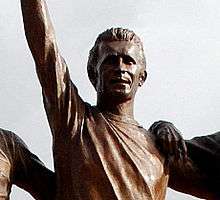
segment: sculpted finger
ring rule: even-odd
[[[187,153],[187,148],[184,140],[179,130],[174,127],[175,129],[174,128],[175,134],[175,139],[177,142],[176,146],[177,144],[176,151],[177,149],[176,154],[176,155],[178,159],[182,159],[185,160]]]
[[[159,139],[160,143],[162,150],[162,151],[165,155],[167,157],[173,156],[174,151],[173,153],[172,143],[172,139],[170,135],[167,131],[168,130],[162,130],[161,132],[160,130]]]
[[[154,134],[157,134],[157,132],[159,128],[159,126],[160,126],[162,122],[160,121],[156,121],[158,122],[155,122],[150,126],[149,131]]]
[[[180,141],[181,153],[182,159],[185,160],[187,159],[187,147],[185,142],[183,138],[182,137]]]
[[[158,131],[161,129],[166,128],[164,127],[172,125],[172,123],[166,121],[160,120],[155,122],[150,126],[149,130],[151,133],[158,134]]]
[[[172,138],[171,141],[172,139],[172,146],[175,158],[175,159],[179,160],[181,156],[181,148],[179,144],[179,142],[181,138],[180,139],[180,135],[177,131],[176,133],[176,130],[172,128],[172,130],[170,130]]]

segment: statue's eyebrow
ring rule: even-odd
[[[136,59],[135,55],[129,53],[129,51],[125,53],[122,53],[118,51],[112,49],[111,46],[105,45],[104,44],[101,48],[102,52],[104,49],[108,54],[104,60],[108,57],[113,55],[118,56],[122,56],[120,57],[127,58],[129,60],[130,60],[135,64],[137,64],[137,57]]]
[[[114,55],[119,56],[117,55],[124,56],[128,56],[132,57],[130,53],[129,55],[129,52],[125,53],[121,53],[120,51],[112,50],[114,49],[109,46],[106,45],[102,48],[105,50],[109,53],[111,54],[109,55]]]

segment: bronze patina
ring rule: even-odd
[[[58,51],[54,30],[49,16],[45,0],[21,0],[21,4],[26,37],[36,65],[37,72],[42,89],[44,104],[53,137],[53,151],[56,176],[56,200],[122,200],[126,199],[133,200],[164,200],[169,177],[171,173],[171,180],[170,185],[185,192],[186,180],[204,180],[198,175],[200,171],[191,159],[185,157],[186,149],[184,141],[179,136],[176,145],[167,145],[168,151],[163,152],[158,150],[155,137],[161,137],[153,132],[155,127],[148,131],[143,128],[134,118],[133,110],[135,95],[139,87],[143,85],[147,77],[145,57],[141,40],[133,31],[121,28],[110,28],[99,35],[90,53],[87,67],[90,80],[97,92],[97,106],[92,106],[83,100],[79,95],[76,87],[71,80],[66,63]],[[178,130],[165,128],[172,136],[178,135]],[[168,158],[185,156],[180,163]],[[165,156],[171,152],[176,155]],[[176,151],[172,151],[173,146]],[[179,177],[183,177],[183,182]],[[195,179],[190,178],[194,175]],[[196,194],[195,190],[191,193]]]
[[[44,104],[53,137],[53,149],[57,186],[56,199],[78,199],[89,200],[138,199],[164,199],[168,180],[163,157],[155,146],[153,138],[134,118],[133,109],[135,95],[139,87],[143,85],[146,78],[145,59],[142,44],[138,36],[132,31],[120,28],[112,28],[100,34],[90,52],[88,64],[88,75],[97,92],[97,105],[93,106],[83,101],[71,80],[66,63],[59,53],[55,39],[55,35],[44,0],[21,0],[25,32],[29,46],[35,61],[37,72],[42,88]]]

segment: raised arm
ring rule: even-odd
[[[78,130],[78,123],[74,122],[81,122],[83,117],[84,107],[83,101],[81,99],[78,95],[76,87],[72,84],[68,70],[64,60],[59,54],[56,42],[54,30],[51,22],[45,0],[21,0],[21,5],[25,31],[26,37],[31,51],[35,61],[37,73],[41,84],[43,93],[44,105],[46,110],[49,123],[53,133],[61,132],[67,128],[71,128],[73,131]]]
[[[35,62],[37,66],[44,66],[49,64],[55,60],[50,60],[53,59],[58,59],[58,57],[54,58],[51,58],[51,54],[55,54],[52,56],[57,56],[58,52],[56,43],[54,30],[51,22],[46,3],[44,0],[21,0],[21,6],[22,10],[25,33],[28,43],[30,49],[34,58]]]
[[[69,81],[69,74],[66,66],[64,61],[58,52],[55,36],[54,30],[51,22],[45,0],[21,0],[21,5],[23,17],[25,33],[29,47],[32,53],[36,66],[37,73],[42,87],[44,96],[48,103],[53,105],[54,108],[60,109],[62,105],[62,97]]]
[[[21,5],[23,17],[25,32],[29,47],[32,53],[33,57],[35,61],[37,73],[42,87],[45,108],[47,113],[49,122],[53,132],[59,129],[62,124],[61,120],[62,116],[62,111],[65,106],[67,97],[65,96],[69,93],[67,89],[69,86],[70,80],[68,71],[64,61],[59,54],[58,51],[54,32],[46,4],[45,0],[21,0]]]

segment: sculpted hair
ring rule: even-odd
[[[87,65],[87,69],[88,75],[90,80],[94,87],[96,84],[96,67],[98,60],[98,48],[100,43],[104,41],[110,42],[113,41],[129,41],[133,42],[137,45],[139,46],[142,59],[142,63],[144,67],[146,66],[146,62],[144,54],[143,45],[139,37],[132,31],[128,29],[118,28],[110,28],[112,29],[108,29],[100,34],[99,35],[96,40],[94,45],[90,51]]]

